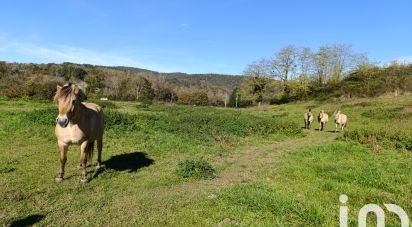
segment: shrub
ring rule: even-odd
[[[216,177],[216,171],[211,164],[206,161],[202,160],[186,160],[178,164],[177,173],[180,177],[185,178],[206,179],[212,179]]]
[[[203,91],[198,91],[200,92],[189,93],[191,92],[185,92],[181,93],[178,97],[178,103],[181,104],[190,105],[194,105],[205,106],[209,104],[209,101],[207,93]]]
[[[135,115],[124,113],[119,112],[117,111],[109,110],[104,112],[105,120],[105,128],[109,130],[122,131],[124,132],[137,131],[139,128],[136,120],[137,116]]]
[[[370,138],[376,138],[377,142],[387,148],[405,149],[411,151],[412,151],[412,136],[408,130],[401,129],[395,127],[391,128],[358,128],[346,131],[344,134],[344,138],[356,141],[363,144],[371,144]]]

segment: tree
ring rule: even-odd
[[[307,83],[309,82],[309,78],[313,69],[313,54],[310,48],[303,48],[298,55],[298,66],[300,71],[299,76],[299,78],[298,78],[301,83]]]
[[[329,47],[321,47],[318,52],[313,55],[313,60],[315,71],[315,81],[319,84],[323,84],[327,82],[327,78],[328,72],[330,65],[330,58],[331,52]]]
[[[270,76],[267,72],[266,67],[267,65],[265,59],[260,61],[249,64],[244,73],[245,77],[240,87],[240,93],[244,99],[251,100],[259,105],[263,102],[263,93],[267,84],[270,80]]]
[[[0,61],[0,79],[6,76],[7,72],[7,63],[3,61]]]
[[[155,92],[155,98],[160,101],[167,102],[175,102],[177,97],[176,93],[172,91],[169,87],[161,86],[157,86],[154,92]]]
[[[136,98],[137,101],[151,103],[155,95],[152,85],[147,79],[143,77],[139,77],[135,82]]]
[[[179,94],[178,103],[181,104],[190,105],[194,105],[205,106],[209,104],[209,99],[207,93],[204,91],[200,91],[192,92],[186,91]]]
[[[204,91],[198,91],[193,94],[192,102],[193,104],[201,106],[205,106],[209,104],[209,99],[207,93]]]
[[[257,77],[264,77],[269,78],[270,76],[270,74],[268,72],[268,66],[269,62],[265,59],[261,59],[261,60],[253,62],[247,65],[247,66],[243,74],[246,76]]]
[[[95,95],[100,94],[101,90],[105,87],[104,78],[101,74],[88,74],[85,78],[85,80],[84,80],[87,84],[86,93]]]
[[[83,68],[77,67],[72,67],[69,69],[71,69],[70,73],[71,77],[79,80],[84,80],[84,79],[87,74],[87,73]]]
[[[130,92],[133,90],[132,87],[131,79],[130,78],[126,78],[117,82],[116,87],[116,91],[113,98],[122,100],[129,101],[133,100],[136,97]]]
[[[273,74],[274,78],[277,78],[283,81],[288,81],[289,79],[293,79],[294,76],[297,68],[298,49],[295,47],[290,45],[281,49],[270,62],[269,65],[270,69]]]

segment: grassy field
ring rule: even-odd
[[[207,107],[143,105],[130,102],[103,102],[106,119],[103,159],[106,169],[101,174],[94,174],[89,166],[93,179],[87,184],[79,184],[80,172],[77,168],[79,161],[79,146],[70,146],[65,179],[62,183],[55,183],[54,179],[59,169],[59,156],[54,134],[54,121],[57,109],[54,103],[45,101],[0,100],[0,225],[14,225],[29,224],[58,226],[63,225],[88,225],[123,226],[127,225],[162,226],[339,226],[339,195],[348,194],[349,220],[350,226],[357,226],[358,211],[364,204],[375,203],[383,207],[384,202],[400,205],[412,218],[412,97],[402,96],[320,103],[316,102],[300,103],[237,110]],[[179,163],[187,160],[202,160],[211,164],[216,171],[216,177],[212,179],[182,178],[178,173]],[[330,114],[330,121],[325,132],[317,132],[317,124],[310,130],[302,129],[305,107],[311,107],[316,113],[322,108]],[[334,127],[332,113],[337,107],[350,117],[346,133],[333,133]],[[399,227],[400,223],[396,216],[386,211],[386,225]],[[370,217],[368,221],[372,223],[374,219]]]

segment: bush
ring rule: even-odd
[[[125,113],[118,112],[118,111],[109,110],[104,112],[105,120],[105,129],[118,131],[127,132],[137,131],[139,128],[136,120],[137,116]]]
[[[216,177],[216,171],[211,164],[206,161],[202,160],[186,160],[178,164],[177,173],[180,177],[185,178],[206,179],[212,179]]]
[[[57,107],[48,107],[50,108],[35,110],[27,112],[23,112],[23,117],[24,121],[27,125],[26,126],[32,125],[36,125],[41,126],[39,125],[46,126],[55,126],[56,122],[56,118],[58,114],[58,112]]]
[[[209,99],[207,93],[203,91],[199,91],[201,92],[193,92],[195,93],[185,92],[181,93],[178,97],[178,102],[179,104],[190,105],[194,105],[205,106],[209,104]]]
[[[409,132],[409,130],[401,129],[396,127],[390,128],[360,128],[349,130],[344,132],[344,138],[356,141],[363,144],[371,144],[371,138],[376,138],[378,144],[382,145],[387,148],[404,149],[412,151],[412,136]]]

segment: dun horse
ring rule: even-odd
[[[343,131],[347,124],[347,117],[344,113],[343,115],[340,111],[335,111],[334,116],[335,114],[335,132],[337,132],[339,127],[340,132],[341,131]]]
[[[311,127],[311,125],[313,121],[313,115],[311,111],[311,109],[309,109],[304,115],[305,128],[308,129],[312,128]]]
[[[81,183],[85,183],[88,181],[86,169],[88,159],[90,159],[92,155],[94,147],[94,142],[97,141],[97,147],[98,153],[96,171],[98,171],[101,167],[101,161],[102,143],[104,127],[104,118],[103,113],[100,107],[93,103],[88,103],[82,102],[86,98],[85,94],[81,91],[77,85],[73,84],[66,84],[62,87],[57,85],[57,91],[54,99],[58,104],[58,110],[59,114],[56,120],[56,125],[55,132],[60,152],[60,170],[56,179],[57,182],[63,181],[64,175],[64,170],[67,157],[68,146],[72,144],[80,145],[80,166],[82,173],[80,181]]]
[[[321,110],[318,116],[319,127],[319,131],[323,131],[325,127],[327,122],[328,122],[328,114],[323,111],[325,110]]]

